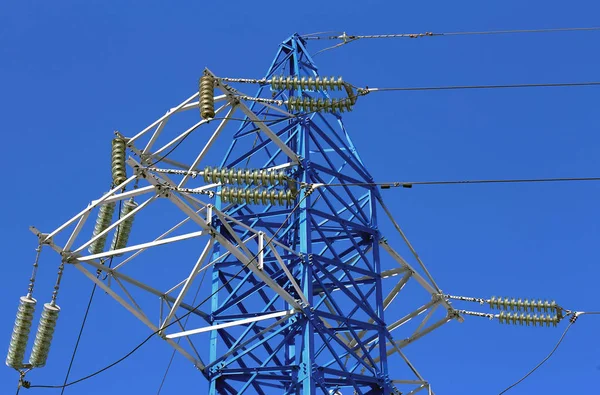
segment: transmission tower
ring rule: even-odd
[[[43,344],[49,344],[59,310],[55,307],[62,271],[76,268],[195,365],[209,383],[209,394],[411,394],[421,391],[434,392],[407,357],[404,348],[452,319],[462,320],[441,292],[389,213],[373,180],[342,121],[342,113],[354,107],[357,96],[351,85],[338,78],[321,78],[301,36],[294,35],[283,42],[264,78],[255,80],[221,77],[207,69],[200,80],[199,91],[130,138],[118,133],[112,144],[112,188],[50,234],[33,229],[43,247],[48,246],[61,255],[59,281],[47,313],[52,319],[51,330],[41,328]],[[32,285],[23,306],[14,353],[8,364],[18,369],[42,366],[38,349],[34,362],[22,363],[35,304]],[[391,222],[405,240],[406,259],[389,244],[379,225],[381,214],[390,215]],[[258,84],[258,92],[252,97],[241,91],[250,84]],[[162,227],[178,215],[184,218],[169,227]],[[193,298],[193,289],[199,287],[201,299]],[[89,219],[92,212],[99,214],[95,224]],[[105,247],[108,235],[112,232],[112,243]],[[208,271],[210,284],[202,281]],[[411,298],[397,298],[407,291]],[[42,349],[43,363],[49,354]]]

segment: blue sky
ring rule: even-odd
[[[204,67],[225,76],[260,77],[267,69],[279,43],[291,34],[333,30],[355,34],[465,31],[586,26],[596,26],[600,5],[592,1],[508,1],[408,2],[377,1],[336,3],[306,1],[293,6],[277,2],[178,2],[177,7],[163,2],[6,2],[0,12],[0,99],[5,149],[2,158],[8,188],[3,195],[0,234],[4,241],[3,302],[0,336],[8,344],[18,298],[25,293],[36,241],[27,229],[30,224],[47,231],[56,227],[105,190],[108,180],[108,149],[113,129],[132,135],[191,94]],[[598,87],[583,88],[475,91],[382,93],[362,97],[355,111],[343,119],[362,157],[377,181],[408,180],[597,176],[600,163],[598,152]],[[596,289],[599,274],[597,249],[599,184],[555,184],[431,187],[384,191],[384,197],[440,286],[448,293],[484,297],[495,295],[557,299],[560,304],[576,310],[600,310]],[[359,41],[314,58],[324,75],[340,75],[359,87],[558,82],[599,80],[598,32]],[[557,329],[532,329],[508,326],[468,317],[463,324],[452,322],[407,349],[438,394],[495,394],[517,379],[548,353],[566,324]],[[596,336],[600,322],[594,317],[581,317],[553,358],[540,370],[510,393],[591,393],[600,386],[600,347]],[[74,380],[115,360],[146,336],[148,331],[102,293],[93,307],[72,376]],[[64,392],[70,394],[155,393],[172,349],[155,339],[118,367]],[[63,309],[48,365],[27,377],[35,384],[61,384],[91,285],[74,270],[66,274],[59,301]],[[204,378],[182,358],[177,356],[162,394],[204,393]],[[39,302],[49,299],[56,266],[50,253],[43,255],[49,265],[40,271]],[[17,375],[6,367],[0,370],[0,393],[14,393]],[[322,44],[310,42],[314,52]],[[41,393],[57,390],[29,390]]]

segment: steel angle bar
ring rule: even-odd
[[[440,300],[432,299],[431,301],[423,305],[417,309],[401,318],[393,323],[387,326],[388,330],[390,333],[394,330],[403,325],[411,320],[415,317],[421,314],[431,307],[441,302]]]
[[[118,277],[114,277],[115,281],[117,284],[122,290],[131,302],[139,312],[141,314],[148,320],[149,320],[147,315],[145,314],[143,310],[126,288],[122,282],[120,281]]]
[[[254,317],[249,318],[210,326],[186,331],[165,336],[170,339],[186,336],[188,336],[200,333],[216,330],[234,326],[243,325],[257,321],[286,316],[286,317],[297,313],[295,310],[286,310]]]
[[[90,212],[85,213],[82,217],[80,217],[78,222],[74,230],[71,234],[67,242],[64,247],[64,250],[69,250],[74,242],[85,224],[90,214]]]
[[[440,289],[422,261],[414,248],[394,218],[387,206],[384,202],[382,197],[378,193],[376,197],[383,209],[386,214],[389,218],[393,225],[401,236],[417,261],[425,273],[427,277],[438,293],[442,293]]]
[[[187,217],[174,226],[153,240],[156,241],[162,240],[166,236],[173,232],[190,220],[191,218]],[[115,266],[115,269],[118,269],[133,259],[146,250],[146,248],[141,249]],[[196,211],[196,213],[200,213],[206,209],[204,207]],[[151,187],[154,188],[154,186]]]
[[[121,193],[115,194],[102,201],[105,204],[115,202],[122,200],[128,199],[132,197],[136,197],[150,192],[155,191],[155,187],[152,185],[144,187],[135,189]],[[100,202],[100,199],[90,202],[95,205]]]
[[[123,248],[100,253],[86,256],[76,257],[77,261],[81,262],[96,259],[118,255],[137,250],[145,249],[162,245],[176,242],[206,235],[206,231],[197,231],[177,236],[135,245]]]
[[[195,169],[205,156],[214,143],[221,133],[227,124],[230,118],[235,111],[237,106],[233,104],[222,121],[221,121],[216,129],[189,168],[188,171]],[[179,188],[183,187],[189,178],[189,175],[186,174],[179,184],[176,186]]]
[[[298,302],[286,291],[282,288],[266,274],[251,264],[251,259],[245,255],[242,251],[234,246],[222,235],[213,227],[207,223],[204,219],[199,216],[177,196],[171,194],[167,197],[185,213],[189,216],[206,231],[213,235],[220,244],[229,251],[247,267],[258,277],[260,278],[272,289],[295,308],[300,308]],[[268,241],[267,245],[271,243]]]
[[[288,279],[298,294],[303,303],[307,306],[309,306],[308,300],[304,294],[302,290],[289,270],[279,254],[274,247],[270,249],[280,266],[285,273]]]
[[[213,240],[211,237],[206,244],[206,245],[182,288],[169,313],[162,324],[161,329],[164,329],[169,323],[187,293],[192,283],[200,271],[199,270],[208,256],[213,245]]]
[[[186,340],[191,348],[194,352],[198,359],[201,359],[200,355],[192,341],[193,340],[186,336]],[[177,325],[184,332],[185,328],[184,324],[182,324],[181,319],[182,318],[178,317],[175,313],[174,317]],[[172,309],[172,305],[170,305],[168,301],[165,300],[166,306]]]
[[[270,332],[288,320],[287,315],[261,330],[242,342],[245,336],[241,336],[230,348],[229,350],[215,360],[209,363],[206,367],[209,368],[221,362],[230,356],[246,349],[248,345],[257,339]],[[293,325],[293,322],[289,321],[276,331],[272,332],[269,336],[264,338],[263,341],[269,341],[272,337],[276,336],[281,332],[286,330],[289,326]],[[256,347],[260,346],[258,343]],[[232,362],[228,362],[229,365]]]
[[[429,385],[427,384],[422,384],[417,388],[406,394],[409,395],[414,395],[420,392],[425,389],[428,389],[429,387]]]
[[[163,146],[154,152],[149,155],[149,157],[155,157],[159,155],[184,138],[198,128],[204,124],[208,123],[213,120],[212,119],[204,119],[198,122],[192,126]],[[221,112],[231,104],[228,102],[219,107],[215,112],[215,116]]]
[[[167,119],[169,117],[175,112],[199,96],[199,92],[196,92],[191,96],[187,99],[171,110],[137,134],[133,137],[128,139],[128,143],[133,143],[138,139],[160,123]]]
[[[42,242],[45,243],[51,240],[55,236],[69,226],[79,219],[84,215],[88,214],[99,204],[103,202],[116,192],[122,189],[122,187],[126,185],[138,177],[134,174],[125,181],[118,186],[115,187],[105,194],[99,199],[89,204],[86,208],[66,222],[58,228],[49,234],[45,236]]]
[[[290,160],[296,164],[299,164],[299,159],[295,152],[290,149],[269,127],[265,125],[251,109],[243,102],[239,101],[238,105],[243,113],[253,122],[254,122],[261,131],[267,135],[269,139],[275,143]],[[231,88],[222,85],[217,81],[215,86],[224,92],[222,93],[235,95],[231,90]]]
[[[166,118],[166,119],[160,122],[155,130],[152,135],[150,139],[144,148],[141,153],[146,154],[152,147],[161,133],[165,126],[169,118]],[[133,145],[133,143],[130,144]]]
[[[215,213],[243,228],[250,232],[255,233],[253,234],[258,234],[259,231],[256,230],[237,219],[216,208],[213,205],[213,209]],[[300,256],[300,253],[292,249],[288,246],[280,242],[273,237],[270,237],[270,244],[274,244],[278,246],[295,255]],[[281,215],[288,214],[290,210],[285,210],[287,211],[282,211]]]
[[[153,324],[143,315],[99,279],[79,264],[73,265],[91,280],[131,313],[150,328],[154,332],[158,332],[158,328]],[[170,339],[165,339],[168,343],[189,360],[200,370],[204,370],[204,363],[199,359],[195,358],[175,342]]]

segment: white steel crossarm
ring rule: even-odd
[[[298,164],[299,160],[297,154],[289,147],[261,120],[258,117],[244,102],[238,100],[237,104],[242,112],[276,145],[293,163]],[[217,79],[214,85],[224,93],[229,94],[233,98],[237,92],[231,88],[220,83]]]
[[[251,259],[247,256],[238,248],[237,248],[223,236],[213,227],[207,223],[204,219],[199,216],[177,196],[171,194],[167,197],[185,213],[191,217],[193,221],[199,224],[204,229],[214,236],[217,241],[242,263],[245,267],[249,269],[258,277],[263,281],[273,290],[294,307],[300,310],[300,306],[296,300],[270,277],[261,270],[257,268],[257,264],[252,264],[254,257]]]
[[[227,124],[230,118],[236,110],[236,105],[232,105],[227,113],[224,118],[211,136],[206,144],[191,165],[188,169],[188,174],[185,175],[181,181],[177,186],[179,188],[183,187],[189,178],[189,172],[195,169],[205,156],[213,145]]]
[[[204,230],[203,231],[213,236],[217,242],[230,252],[234,256],[247,268],[249,269],[267,285],[278,294],[292,306],[297,309],[301,308],[296,299],[274,281],[270,276],[259,269],[256,264],[251,264],[255,261],[255,257],[249,257],[242,251],[240,247],[236,247],[203,218],[198,215],[195,210],[190,207],[178,196],[173,193],[169,193],[165,196]],[[160,186],[163,182],[157,174],[150,177],[146,177],[147,181],[156,186]],[[112,252],[107,253],[103,253],[88,257],[88,259],[109,256]],[[138,246],[135,249],[148,246],[148,244],[157,243],[164,244],[165,239],[157,242],[148,243]],[[125,250],[129,251],[129,247],[119,250],[114,250],[121,254]],[[268,241],[266,245],[270,244],[271,240]],[[86,259],[78,258],[81,261]],[[136,163],[131,158],[131,162]]]
[[[274,247],[271,247],[271,251],[274,256],[290,282],[298,294],[300,298],[305,305],[308,305],[309,303],[306,297],[293,276],[279,254]],[[258,236],[262,238],[264,234],[262,231]],[[260,250],[264,248],[259,245]]]
[[[173,232],[186,223],[191,219],[187,217],[181,221],[171,228],[153,240],[158,241],[163,239],[166,236]],[[123,260],[122,262],[115,266],[115,269],[118,269],[133,259],[146,250],[145,248],[139,250],[133,254],[129,257]],[[204,207],[196,211],[197,214],[207,209]],[[150,186],[153,188],[155,186]]]
[[[213,240],[214,239],[210,238],[193,268],[189,276],[186,280],[169,313],[165,319],[161,327],[161,330],[165,328],[169,323],[171,319],[172,319],[188,291],[192,283],[200,271],[200,268],[208,256],[210,252],[213,245]]]
[[[49,234],[45,236],[42,242],[49,242],[52,238],[79,219],[83,216],[90,213],[97,205],[103,202],[111,196],[116,192],[120,190],[126,185],[137,178],[136,174],[132,176],[118,186],[115,187],[105,194],[99,199],[90,204],[86,208],[55,230]]]
[[[173,109],[169,111],[164,115],[137,134],[133,137],[127,140],[130,144],[134,142],[153,128],[158,125],[180,109],[187,104],[199,96],[199,92],[196,92],[191,96]]]
[[[172,237],[154,241],[139,244],[119,249],[112,250],[96,254],[86,256],[82,256],[75,258],[80,262],[96,259],[108,257],[115,255],[120,255],[128,252],[145,249],[171,243],[198,237],[205,235],[207,233],[204,231],[198,231]]]
[[[158,156],[163,152],[167,150],[198,128],[198,127],[211,121],[213,118],[205,120],[204,119],[198,122],[179,135],[163,146],[151,154],[149,154],[150,157],[154,157]],[[231,104],[228,102],[215,110],[215,116],[221,112]]]
[[[381,247],[388,252],[392,258],[396,260],[401,266],[406,267],[412,272],[412,277],[426,290],[432,295],[441,295],[417,272],[392,248],[389,245],[385,239],[382,239],[380,242]],[[454,312],[453,307],[443,298],[441,298],[441,302],[444,306],[448,312]],[[455,314],[452,318],[456,318],[459,322],[463,322],[463,318],[459,314]]]
[[[199,333],[211,331],[225,328],[239,325],[243,325],[259,321],[286,316],[290,316],[297,313],[295,310],[288,310],[266,314],[255,317],[224,323],[206,327],[195,329],[173,334],[165,336],[170,339],[197,334]]]
[[[158,332],[159,328],[153,324],[141,313],[127,302],[99,279],[79,264],[75,264],[74,266],[99,287],[107,293],[136,317],[150,328],[154,332]],[[196,366],[200,370],[204,370],[204,363],[200,360],[195,358],[175,342],[167,338],[166,341],[179,352]]]

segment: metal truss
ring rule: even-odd
[[[406,357],[404,348],[454,318],[459,319],[415,253],[416,267],[390,246],[378,227],[378,211],[384,200],[375,186],[346,185],[373,182],[338,114],[306,113],[293,114],[277,106],[253,99],[216,78],[215,118],[198,120],[199,94],[194,94],[127,141],[131,176],[89,204],[85,209],[51,233],[32,232],[62,256],[62,261],[76,268],[196,366],[209,382],[209,394],[400,394],[433,393],[430,386]],[[285,171],[287,178],[284,188],[294,191],[294,200],[282,205],[225,202],[222,183],[203,182],[203,166],[219,164],[223,168],[253,168]],[[102,205],[134,198],[141,203],[128,215],[136,218],[129,246],[89,255],[86,248],[101,237],[116,230],[128,217],[115,220],[106,230],[92,238],[90,215]],[[281,74],[287,76],[317,76],[317,69],[299,36],[294,35],[282,43],[265,79]],[[274,91],[264,84],[255,96],[285,100],[291,95],[324,98],[327,92],[285,89]],[[198,287],[208,303],[198,306],[192,302],[191,290]],[[180,221],[157,232],[179,215]],[[201,282],[208,271],[210,284]],[[184,314],[190,314],[190,321],[180,320]],[[95,271],[106,273],[105,281]],[[411,298],[401,298],[408,291]]]

